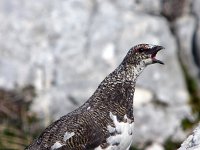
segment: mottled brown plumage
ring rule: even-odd
[[[116,124],[120,124],[124,123],[130,125],[134,122],[133,107],[133,99],[136,79],[146,66],[150,64],[157,63],[164,64],[159,60],[155,59],[156,53],[160,50],[164,48],[160,46],[156,46],[148,44],[140,44],[130,49],[128,53],[120,65],[101,82],[97,89],[91,97],[82,106],[70,113],[62,117],[58,120],[53,123],[48,127],[44,131],[27,149],[32,150],[58,149],[71,150],[88,150],[97,148],[102,149],[111,147],[115,147],[120,150],[121,149],[125,149],[129,147],[132,141],[132,139],[128,146],[121,145],[121,141],[127,139],[115,140],[110,140],[109,137],[113,137],[122,134],[126,135],[125,131],[121,130],[117,130]],[[132,131],[127,134],[132,136]],[[115,115],[117,119],[117,123],[115,119]]]

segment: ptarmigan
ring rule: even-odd
[[[134,124],[133,103],[133,99],[135,88],[136,79],[144,69],[147,65],[158,63],[163,65],[163,62],[155,58],[158,51],[165,49],[161,46],[146,44],[140,44],[131,48],[120,65],[102,81],[94,93],[82,106],[57,120],[44,130],[42,134],[26,149],[31,150],[45,150],[49,149],[56,150],[54,149],[65,150],[128,150],[131,145],[134,135]]]

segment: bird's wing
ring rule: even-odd
[[[93,118],[91,118],[92,115],[87,112],[82,112],[81,114],[77,113],[68,114],[68,115],[62,117],[58,120],[53,123],[48,127],[47,127],[41,135],[33,143],[28,149],[31,150],[36,148],[37,146],[37,149],[49,149],[53,147],[56,147],[60,149],[75,150],[88,150],[93,149],[106,142],[106,137],[105,133],[101,127],[96,124],[95,123]]]
[[[69,126],[69,124],[67,125],[68,127],[68,129],[71,133],[74,132],[73,136],[66,140],[64,145],[63,148],[71,150],[79,150],[77,149],[84,150],[90,150],[94,149],[100,145],[106,143],[107,134],[106,133],[104,129],[105,128],[102,128],[101,124],[96,123],[97,121],[97,117],[95,117],[97,114],[98,113],[94,114],[93,111],[85,111],[78,115],[76,121],[74,122],[72,121]],[[66,126],[65,124],[64,126]],[[65,132],[66,134],[66,131]]]

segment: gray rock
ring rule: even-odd
[[[146,150],[164,150],[164,147],[158,143],[154,143],[152,144],[145,149]]]
[[[134,11],[142,12],[155,15],[159,15],[161,13],[162,7],[162,0],[154,0],[153,4],[151,0],[133,0],[133,4],[134,2],[132,9]]]
[[[200,41],[199,43],[200,39],[200,10],[199,12],[200,6],[200,1],[198,0],[194,0],[192,7],[193,13],[195,15],[197,22],[195,33],[193,41],[194,43],[194,48],[193,46],[194,53],[194,57],[197,59],[195,59],[197,64],[199,68],[200,71]],[[200,74],[199,77],[200,79]]]
[[[186,15],[180,18],[176,21],[174,26],[176,35],[178,40],[179,46],[180,47],[179,52],[180,58],[189,75],[195,79],[199,86],[200,88],[200,84],[199,75],[200,71],[195,61],[195,59],[193,49],[193,40],[196,28],[196,23],[197,23],[194,17],[189,15]]]
[[[163,7],[162,12],[165,17],[169,19],[167,20],[173,21],[182,16],[189,14],[191,10],[191,5],[192,1],[190,0],[163,0]]]
[[[126,2],[119,0],[107,0],[106,4],[108,2],[110,3],[118,9],[118,11],[123,13],[125,11],[131,11],[140,13],[144,13],[148,14],[157,15],[161,14],[162,6],[162,0],[154,0],[153,4],[151,0],[126,0]],[[100,0],[96,0],[101,3],[103,2]],[[103,3],[105,3],[104,1]]]
[[[176,35],[177,35],[178,41],[180,46],[180,50],[179,51],[180,57],[183,63],[186,67],[186,68],[190,69],[190,68],[192,69],[188,71],[195,76],[197,74],[198,70],[195,65],[194,60],[193,54],[192,51],[192,42],[196,25],[196,21],[194,17],[192,16],[187,15],[182,17],[177,20],[174,26]]]
[[[192,11],[198,18],[199,20],[200,18],[200,10],[199,12],[200,5],[200,1],[198,0],[193,0],[192,7]]]
[[[193,134],[188,137],[181,145],[181,147],[177,150],[199,150],[200,148],[200,124],[193,132]]]
[[[200,20],[199,20],[195,33],[193,41],[194,43],[193,51],[196,64],[197,64],[199,72],[200,72],[200,42],[199,43],[200,39]],[[200,77],[200,73],[198,75],[199,79]]]

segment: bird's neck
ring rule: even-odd
[[[114,75],[116,74],[120,77],[122,78],[122,82],[127,81],[131,81],[136,82],[137,78],[142,72],[144,70],[145,66],[142,61],[141,63],[136,65],[135,63],[135,65],[131,64],[127,64],[123,65],[125,64],[118,65],[120,66],[116,68],[113,73]]]
[[[131,64],[123,64],[119,65],[116,69],[103,80],[98,89],[100,89],[100,92],[105,91],[110,91],[110,93],[115,93],[112,91],[117,91],[120,87],[122,91],[123,90],[128,86],[131,91],[128,91],[132,93],[131,95],[135,94],[134,93],[135,87],[135,85],[137,78],[144,69],[145,67],[146,66],[142,63],[140,64],[135,65]]]
[[[127,82],[131,82],[135,83],[138,77],[142,72],[146,66],[144,62],[141,62],[137,64],[125,64],[123,63],[118,66],[112,73],[107,76],[105,80],[109,80],[111,82],[109,83],[115,84],[120,82],[122,83]]]

